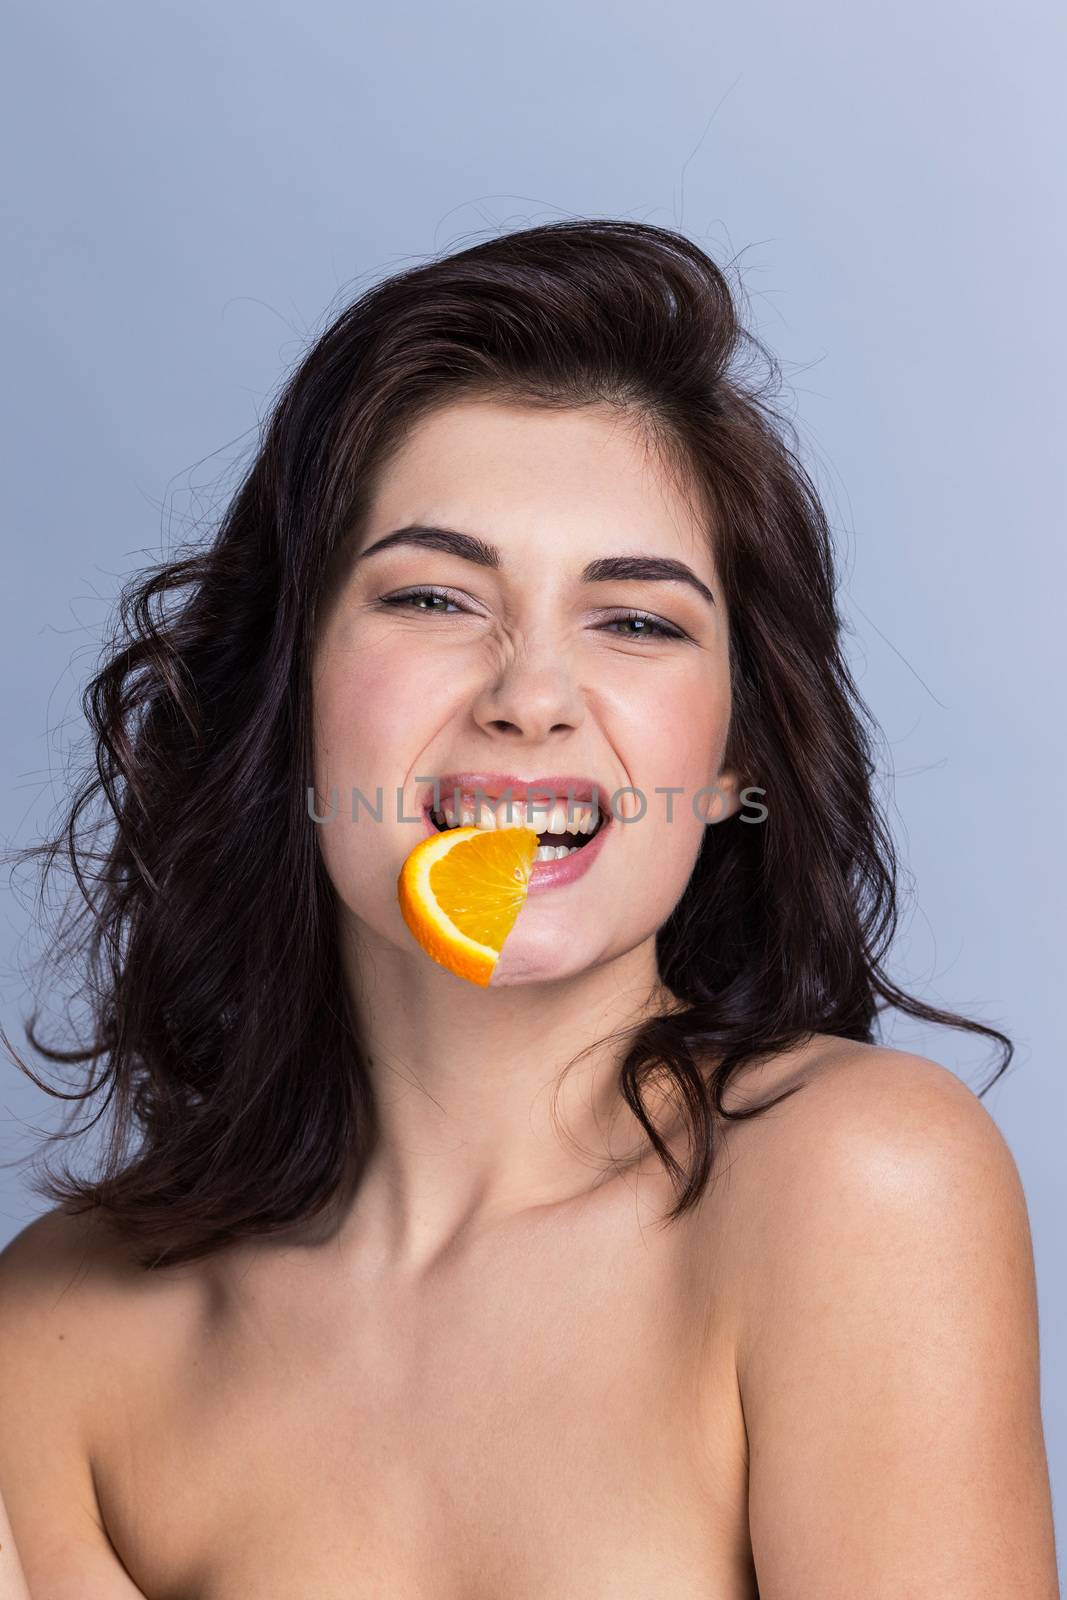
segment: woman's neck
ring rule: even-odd
[[[680,1008],[656,975],[654,942],[567,979],[480,989],[438,968],[417,952],[412,958],[390,947],[368,950],[347,942],[345,960],[365,1068],[371,1080],[376,1126],[374,1147],[363,1166],[342,1234],[381,1267],[414,1273],[463,1238],[522,1213],[563,1203],[595,1189],[611,1173],[648,1150],[648,1135],[618,1091],[618,1074],[634,1029],[648,1018]]]

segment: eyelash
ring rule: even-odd
[[[638,621],[647,623],[648,627],[640,632],[621,636],[636,639],[652,636],[681,640],[688,637],[683,631],[648,614],[637,611],[625,611],[623,615],[612,618],[604,627],[612,626],[621,622]],[[425,597],[449,600],[453,599],[447,592],[427,587],[418,587],[393,595],[381,598],[381,603],[387,606],[400,607],[409,601]],[[424,614],[444,614],[439,611],[435,613],[427,609]],[[412,607],[419,611],[423,608]]]

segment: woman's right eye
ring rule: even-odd
[[[382,604],[395,607],[402,607],[416,611],[422,611],[428,614],[444,614],[442,606],[419,605],[414,603],[423,600],[455,604],[451,595],[444,591],[422,587],[407,590],[393,595],[380,597]],[[457,606],[458,611],[464,609]]]

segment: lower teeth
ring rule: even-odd
[[[534,863],[557,860],[574,853],[581,847],[550,846],[539,846],[534,857]]]

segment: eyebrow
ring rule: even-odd
[[[622,555],[598,558],[588,563],[579,574],[582,583],[613,581],[673,581],[688,584],[711,604],[716,604],[712,592],[686,563],[672,558],[647,555]],[[499,569],[503,564],[501,552],[496,546],[478,537],[454,530],[431,525],[413,524],[398,529],[382,537],[357,557],[357,563],[382,550],[404,544],[440,550],[488,568]]]

